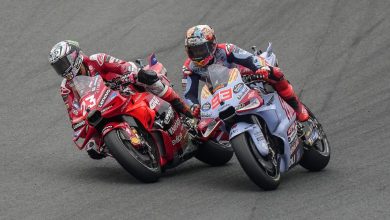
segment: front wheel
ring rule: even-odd
[[[304,144],[304,153],[299,163],[301,166],[310,171],[319,171],[325,168],[329,162],[330,158],[330,148],[328,140],[322,126],[312,112],[305,106],[309,113],[310,117],[308,123],[313,123],[313,127],[318,133],[318,139],[313,146],[309,146]]]
[[[272,157],[263,157],[258,151],[250,135],[246,132],[234,137],[231,141],[231,143],[237,158],[242,167],[250,179],[256,184],[260,187],[265,190],[273,190],[277,188],[280,183],[280,178],[279,163],[275,155]]]
[[[109,150],[112,155],[123,168],[136,178],[141,181],[146,183],[157,182],[161,174],[161,168],[159,163],[158,150],[151,137],[145,130],[134,127],[145,143],[144,146],[137,149],[132,145],[126,132],[122,129],[115,129],[111,131],[105,136],[104,140]]]

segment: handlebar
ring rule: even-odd
[[[243,81],[244,81],[245,85],[246,84],[257,82],[265,82],[265,81],[261,76],[261,75],[256,74],[252,74],[250,75],[243,75],[241,76]]]

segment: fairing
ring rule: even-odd
[[[281,154],[280,172],[286,171],[292,166],[298,163],[303,153],[303,149],[300,145],[300,141],[296,136],[297,126],[295,121],[296,117],[294,110],[276,93],[266,93],[262,82],[256,84],[257,89],[250,88],[243,82],[238,69],[229,69],[220,65],[216,65],[209,70],[210,81],[208,86],[203,86],[201,97],[201,113],[202,121],[208,119],[207,127],[203,127],[203,131],[208,131],[211,126],[216,122],[220,122],[219,117],[220,113],[231,106],[235,108],[235,113],[237,116],[252,115],[256,115],[264,119],[271,134],[281,139],[284,145],[284,154]],[[268,154],[268,148],[263,136],[258,125],[240,121],[237,121],[236,125],[231,126],[229,134],[229,140],[241,133],[248,132],[251,136],[257,148],[262,155]],[[211,132],[201,132],[206,137]],[[273,62],[277,59],[270,57],[269,61]],[[274,53],[268,51],[265,55]],[[218,124],[223,126],[223,123]]]

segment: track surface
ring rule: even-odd
[[[285,1],[277,6],[274,1],[220,1],[216,0],[200,1],[167,0],[163,1],[86,1],[2,0],[0,11],[0,86],[0,130],[1,136],[0,167],[0,219],[251,219],[388,219],[390,215],[390,145],[390,0],[367,1],[313,1],[307,0]],[[306,104],[310,106],[324,124],[333,148],[331,162],[324,172],[310,173],[299,167],[285,175],[278,190],[271,192],[261,191],[248,179],[235,159],[225,167],[211,168],[194,159],[167,173],[157,184],[141,184],[129,175],[113,160],[94,161],[89,159],[85,152],[78,152],[71,140],[71,129],[58,90],[61,79],[57,77],[47,62],[48,51],[57,42],[64,39],[72,39],[80,42],[86,53],[106,52],[120,58],[131,60],[146,56],[153,50],[168,69],[174,81],[178,86],[181,66],[184,59],[183,38],[186,28],[199,23],[208,23],[216,29],[219,40],[234,43],[246,49],[255,44],[264,48],[271,40],[282,67]]]

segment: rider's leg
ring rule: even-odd
[[[279,69],[281,68],[273,67],[271,70],[269,77],[270,81],[270,83],[278,93],[295,111],[297,115],[297,119],[302,122],[307,121],[309,117],[309,115],[306,109],[299,99],[295,92],[294,91],[292,86],[285,78],[283,72]]]
[[[174,91],[172,87],[162,84],[167,88],[163,89],[167,91],[165,93],[161,95],[162,94],[158,95],[164,100],[170,103],[175,110],[183,114],[188,117],[192,118],[193,117],[190,109],[188,105],[184,103],[183,99],[179,97],[179,95]]]
[[[173,88],[163,83],[162,82],[154,71],[149,71],[141,70],[138,74],[138,81],[145,85],[147,90],[152,93],[158,96],[164,100],[170,103],[175,110],[187,116],[188,117],[193,117],[190,109],[179,96],[173,89]]]

